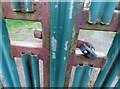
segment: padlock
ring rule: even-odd
[[[81,52],[85,55],[84,56],[88,57],[88,58],[93,60],[98,59],[98,57],[96,53],[93,51],[95,50],[92,44],[90,44],[90,46],[85,45],[87,44],[82,44],[80,48]]]

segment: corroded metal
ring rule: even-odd
[[[21,12],[13,12],[12,8],[11,7],[10,2],[2,2],[2,10],[3,14],[2,12],[4,18],[12,19],[16,19],[27,20],[31,20],[40,21],[42,16],[41,15],[42,11],[41,13],[42,9],[41,11],[42,7],[42,3],[38,2],[34,4],[35,12],[33,13],[28,13],[19,11]],[[8,15],[8,13],[9,13],[9,14]]]
[[[35,11],[34,13],[13,12],[12,10],[9,2],[2,2],[2,9],[3,13],[2,13],[4,18],[13,19],[30,20],[32,20],[42,22],[43,32],[39,34],[35,32],[35,37],[40,38],[41,38],[41,34],[43,33],[42,37],[43,39],[43,43],[35,43],[34,46],[31,47],[31,45],[34,43],[25,43],[19,42],[23,45],[21,45],[17,43],[11,43],[12,53],[14,57],[21,57],[21,52],[27,53],[31,53],[36,54],[38,59],[42,60],[44,64],[44,85],[45,87],[49,87],[50,81],[50,75],[49,77],[50,71],[50,7],[49,3],[45,2],[39,3],[41,2],[39,2],[34,5]],[[90,61],[89,59],[81,55],[76,55],[75,52],[76,47],[78,47],[79,48],[81,44],[85,43],[81,41],[79,41],[77,40],[80,28],[81,29],[95,30],[104,31],[118,31],[120,28],[120,14],[115,12],[111,22],[109,26],[101,25],[92,25],[87,23],[89,15],[89,13],[87,10],[83,10],[83,7],[79,7],[75,9],[79,11],[75,13],[77,13],[75,16],[74,23],[75,29],[73,29],[73,31],[71,43],[69,55],[68,65],[67,66],[65,80],[65,87],[67,87],[69,82],[71,71],[72,67],[81,64],[94,65],[94,67],[103,68],[106,62],[106,57],[99,60]],[[24,45],[26,44],[32,44],[30,45]],[[89,45],[90,44],[85,42],[87,44]],[[82,4],[84,3],[80,3],[80,5]],[[38,35],[40,36],[37,36]]]
[[[42,31],[36,30],[34,32],[34,37],[40,39],[42,39]]]
[[[21,54],[22,52],[26,54],[33,53],[34,54],[38,54],[42,52],[42,43],[38,42],[40,43],[36,42],[27,42],[15,41],[11,41],[11,50],[13,57],[17,57],[20,58],[21,56]],[[39,58],[41,59],[40,56]]]
[[[42,11],[42,9],[43,3],[38,2],[34,4],[35,12],[33,13],[29,13],[15,12],[12,11],[11,7],[9,2],[2,2],[2,5],[3,17],[10,19],[16,19],[27,20],[31,20],[40,21],[42,16],[42,12],[48,7],[44,7]],[[83,29],[93,30],[108,31],[114,31],[112,32],[119,30],[117,27],[118,23],[119,25],[118,19],[120,16],[118,16],[118,12],[115,12],[112,19],[110,23],[110,25],[106,26],[107,25],[95,24],[97,25],[92,25],[88,23],[87,24],[89,17],[89,11],[84,9],[81,10],[83,11],[81,15],[82,19],[80,21],[80,28]],[[46,3],[48,4],[47,1]]]

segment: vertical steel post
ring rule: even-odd
[[[90,12],[89,23],[96,24],[97,21],[100,13],[101,7],[102,2],[101,4],[101,2],[97,2],[94,0],[91,1]]]
[[[21,87],[21,86],[18,74],[16,66],[15,61],[11,56],[10,47],[10,42],[7,29],[6,26],[6,24],[4,20],[2,18],[2,44],[1,42],[2,48],[2,72],[4,79],[6,76],[5,77],[6,74],[4,73],[8,73],[8,77],[10,77],[11,79],[8,78],[8,81],[6,77],[5,82],[7,85],[8,83],[7,87],[12,86],[17,87]],[[7,69],[4,69],[5,68]]]
[[[87,85],[89,81],[92,71],[93,67],[87,66],[78,66],[76,69],[75,73],[72,87],[74,88],[74,87],[78,88],[76,87],[81,88],[79,87],[83,88],[81,87],[87,87]]]
[[[80,87],[88,87],[88,83],[92,72],[93,67],[89,66],[85,66],[83,77],[81,83]]]
[[[84,68],[83,66],[78,66],[76,69],[73,82],[72,86],[74,89],[74,87],[78,88],[76,87],[81,87],[80,84],[81,81],[84,81],[82,80],[83,76],[82,78],[83,74]]]
[[[24,3],[23,4],[26,12],[33,12],[34,11],[33,4],[32,0],[24,0]]]
[[[116,84],[114,88],[114,89],[118,88],[119,89],[120,85],[120,79],[119,79]]]
[[[11,6],[13,11],[21,11],[21,3],[17,1],[13,0],[10,0]]]
[[[50,74],[50,78],[51,76],[50,82],[50,86],[55,87],[63,87],[64,85],[65,74],[67,63],[68,56],[70,44],[72,30],[73,28],[73,21],[74,5],[74,1],[72,0],[69,1],[71,2],[59,2],[58,4],[54,2],[51,2],[51,47],[50,51],[51,49],[50,62],[50,69],[51,67]],[[53,75],[56,77],[51,77]],[[55,11],[57,12],[59,13],[55,13]],[[56,24],[57,22],[57,26]]]
[[[1,80],[0,81],[0,89],[4,88],[3,87]]]
[[[65,83],[64,87],[68,87],[69,85],[70,78],[71,74],[72,68],[76,63],[76,53],[75,55],[77,41],[78,39],[79,32],[81,24],[84,22],[83,19],[83,14],[84,2],[77,2],[76,4],[75,2],[75,7],[74,16],[73,21],[74,19],[74,24],[73,28],[74,28],[72,31],[72,35],[70,49],[68,60],[67,68],[65,78]]]
[[[30,78],[32,78],[31,74],[30,70],[31,72],[30,65],[30,61],[29,63],[30,59],[30,55],[29,57],[27,54],[22,54],[22,63],[24,71],[25,78],[26,82],[26,86],[28,87],[32,87],[32,79]]]
[[[106,87],[104,88],[109,87],[110,87],[115,78],[118,74],[120,71],[120,53],[116,56],[118,56],[117,59],[117,60],[112,67],[112,69],[110,71],[108,76],[107,77],[107,78],[102,86],[102,87]]]
[[[35,55],[22,54],[22,62],[24,70],[24,71],[26,82],[27,87],[34,87],[35,88],[40,87],[40,83],[39,72],[39,64],[38,60],[37,60]]]
[[[104,10],[104,12],[101,19],[103,24],[109,24],[111,20],[114,13],[114,11],[117,5],[118,1],[119,0],[114,0],[114,2],[108,2],[110,1],[106,2],[106,4]]]
[[[5,65],[3,66],[5,67],[2,66],[2,74],[4,78],[5,83],[7,86],[8,87],[14,87],[14,85],[11,78],[7,65],[5,61],[3,60],[2,61],[2,65]],[[4,60],[4,56],[2,56],[2,60],[3,58]]]
[[[114,64],[117,59],[118,58],[116,58],[118,54],[120,51],[120,46],[119,48],[120,42],[120,38],[119,40],[120,36],[120,32],[117,32],[112,44],[107,56],[108,56],[108,59],[106,64],[104,68],[101,70],[99,75],[94,85],[94,87],[101,87],[104,82],[104,81],[108,74],[110,69],[112,68],[113,62]]]
[[[35,88],[39,88],[40,87],[40,83],[39,70],[39,59],[38,61],[35,55],[31,55],[31,62],[32,76],[33,80],[31,81],[33,81],[33,85]]]

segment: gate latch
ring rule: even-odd
[[[96,53],[95,54],[95,49],[91,43],[88,47],[85,43],[81,45],[80,49],[81,51],[84,55],[85,56],[89,58],[94,60],[97,59],[98,59],[98,57]]]

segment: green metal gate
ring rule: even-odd
[[[83,2],[81,3],[76,3],[72,0],[69,1],[71,2],[53,2],[49,4],[44,3],[40,5],[44,8],[45,8],[46,5],[47,11],[43,11],[42,15],[42,18],[37,18],[37,20],[39,20],[44,23],[43,24],[43,47],[42,52],[44,53],[41,53],[42,57],[40,55],[39,57],[43,58],[44,68],[44,87],[50,87],[54,88],[59,87],[68,87],[71,71],[73,66],[76,66],[75,74],[73,80],[72,87],[78,87],[76,88],[83,87],[87,87],[92,71],[95,66],[93,65],[87,65],[76,63],[77,59],[76,55],[75,54],[75,50],[77,43],[77,39],[80,27],[81,28],[79,23],[83,23],[81,19],[83,18],[82,15]],[[93,87],[96,88],[103,88],[110,87],[113,81],[120,71],[120,34],[118,24],[117,22],[117,31],[111,46],[107,55],[108,58],[104,67],[102,68],[101,69],[96,81]],[[6,86],[4,87],[21,87],[21,85],[18,74],[16,66],[14,57],[12,55],[12,50],[8,33],[8,29],[7,29],[5,20],[1,17],[5,17],[4,16],[0,17],[0,18],[2,22],[1,27],[2,25],[2,29],[0,29],[2,32],[2,41],[0,41],[1,46],[2,50],[2,75],[3,75]],[[21,55],[22,61],[26,83],[26,87],[40,88],[39,67],[38,57],[37,55],[32,53],[28,54],[22,52],[20,53]],[[120,79],[119,79],[115,87],[120,87]],[[29,18],[24,18],[24,20],[28,19]],[[0,87],[2,86],[0,81]],[[50,14],[47,13],[50,11]],[[47,14],[44,17],[43,15]],[[18,18],[16,17],[11,17],[14,18]],[[21,18],[20,16],[18,19]],[[119,13],[118,16],[120,15]],[[7,14],[6,17],[7,19]],[[9,15],[8,16],[10,19]]]

